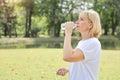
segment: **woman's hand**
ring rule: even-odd
[[[60,68],[60,70],[59,68],[56,74],[59,75],[64,76],[67,72],[68,74],[68,69],[64,68]]]
[[[72,35],[73,28],[74,22],[70,21],[68,22],[66,22],[65,25],[65,35]]]

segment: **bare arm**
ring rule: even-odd
[[[73,62],[81,60],[85,59],[84,58],[84,56],[81,50],[79,49],[72,49],[71,42],[71,38],[72,30],[73,30],[71,25],[73,25],[73,22],[68,22],[66,25],[65,35],[64,44],[63,58],[64,60],[69,62]]]

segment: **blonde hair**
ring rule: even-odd
[[[90,30],[91,35],[94,37],[98,38],[101,34],[101,24],[99,15],[96,11],[92,10],[85,10],[81,12],[80,15],[80,16],[85,18],[89,20],[87,21],[90,21],[92,24],[93,25],[91,29]]]

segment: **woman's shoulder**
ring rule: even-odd
[[[83,41],[82,39],[80,42],[80,43],[85,44],[100,44],[100,40],[99,42],[98,38],[92,37],[94,38],[90,38],[88,39]]]
[[[80,42],[90,42],[99,41],[98,38],[93,37],[85,40],[80,40]]]

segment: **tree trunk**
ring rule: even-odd
[[[8,25],[9,29],[8,30],[9,38],[13,37],[12,36],[12,26],[10,22]]]
[[[5,22],[4,27],[4,36],[7,36],[8,32],[7,22],[6,24]]]
[[[17,33],[15,25],[14,26],[15,30],[14,28],[15,32],[15,37],[17,37]]]
[[[29,13],[29,36],[31,36],[31,28],[32,16],[32,8]]]
[[[56,25],[55,32],[55,34],[56,32],[55,37],[59,37],[60,35],[60,29],[59,25]],[[56,30],[56,28],[57,28],[57,29]]]
[[[32,7],[31,9],[26,11],[26,29],[25,33],[26,31],[25,37],[30,37],[31,35],[31,28],[32,16]]]
[[[28,28],[29,30],[28,26],[29,22],[28,24],[29,17],[28,16],[29,14],[27,10],[26,13],[26,18],[25,31],[25,37],[29,37],[29,33]]]
[[[52,15],[51,20],[51,36],[54,37],[55,37],[55,11],[56,9],[54,7],[51,13],[51,17]]]
[[[112,18],[112,33],[110,34],[115,35],[116,28],[118,24],[117,15],[115,12],[112,12],[111,16]]]
[[[108,35],[108,29],[107,26],[106,28],[107,24],[105,24],[104,29],[104,35]]]

